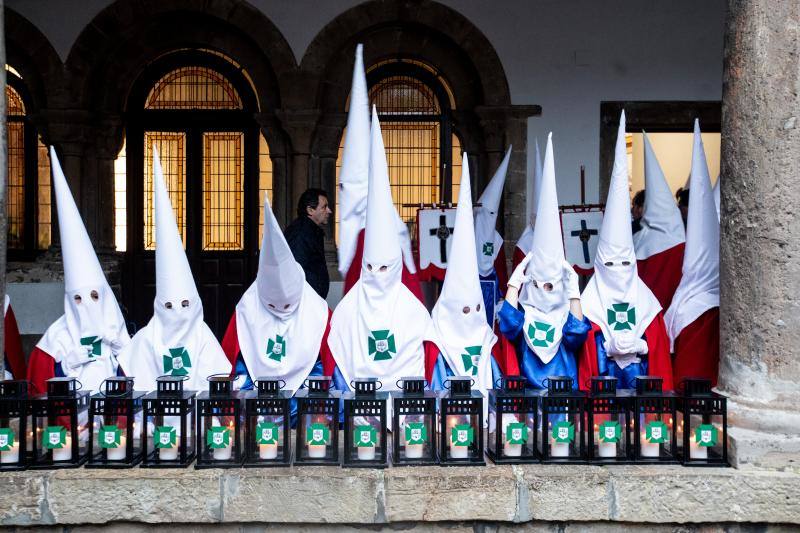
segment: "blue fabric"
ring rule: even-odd
[[[598,362],[598,371],[601,376],[609,376],[618,378],[618,388],[635,388],[635,377],[640,376],[648,375],[648,363],[646,354],[640,355],[641,363],[633,363],[622,369],[614,360],[609,358],[603,344],[605,340],[602,330],[598,330],[595,336]],[[646,337],[642,336],[643,340]]]
[[[570,312],[562,330],[562,338],[558,351],[550,362],[546,364],[530,349],[524,337],[524,312],[504,302],[498,314],[500,332],[515,345],[518,356],[522,353],[521,370],[522,374],[526,377],[530,386],[537,389],[542,389],[546,388],[544,380],[550,376],[568,376],[573,378],[573,383],[578,386],[577,355],[584,343],[591,328],[591,323],[585,316],[583,320],[579,320]]]
[[[500,288],[496,270],[493,268],[492,272],[486,276],[479,276],[480,282],[492,282],[490,283],[481,283],[481,289],[483,293],[484,301],[487,314],[487,320],[491,323],[493,319],[493,315],[489,315],[490,310],[493,310],[495,306],[494,304],[503,298]]]
[[[451,377],[455,375],[447,362],[441,352],[438,353],[431,381],[431,390],[436,391],[441,391],[446,390],[445,383],[449,377]],[[491,357],[492,373],[492,382],[496,383],[502,376],[499,366],[493,357]]]

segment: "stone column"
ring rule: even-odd
[[[800,202],[800,120],[800,3],[788,0],[730,0],[727,22],[722,123],[722,199],[720,264],[721,306],[721,352],[719,389],[730,396],[732,450],[735,463],[783,466],[800,458],[800,243],[796,232],[800,219],[796,211]]]

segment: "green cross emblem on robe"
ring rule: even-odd
[[[618,443],[621,438],[621,427],[618,421],[605,421],[600,424],[598,430],[598,437],[600,442],[605,443]]]
[[[647,424],[645,428],[645,439],[650,443],[664,443],[668,442],[669,437],[667,425],[661,421],[652,421]]]
[[[156,426],[154,433],[154,442],[155,448],[163,449],[176,447],[177,441],[177,428],[172,426]]]
[[[607,309],[607,321],[609,326],[615,331],[628,330],[632,330],[636,323],[635,307],[631,307],[629,303],[619,303],[617,304],[612,304],[611,309]]]
[[[718,442],[718,429],[712,424],[700,424],[695,431],[695,439],[698,445],[704,447],[714,447]]]
[[[15,434],[11,428],[0,428],[0,451],[9,451],[12,449],[15,442]]]
[[[66,445],[67,432],[65,426],[46,426],[43,432],[42,443],[44,449],[60,449],[65,447]]]
[[[190,356],[188,352],[184,347],[169,348],[169,355],[163,355],[163,361],[164,373],[174,376],[183,376],[189,373],[188,368],[192,368]]]
[[[206,433],[206,444],[211,449],[222,449],[228,447],[230,444],[230,431],[228,428],[220,426],[211,426]]]
[[[507,425],[505,432],[506,441],[510,444],[525,444],[528,439],[528,433],[526,424],[522,422],[515,422]]]
[[[91,358],[98,357],[102,354],[101,347],[102,342],[99,336],[88,336],[80,339],[80,344],[86,347],[87,355]]]
[[[286,342],[284,338],[280,335],[276,335],[275,339],[268,339],[267,354],[268,358],[276,361],[281,362],[282,358],[286,356]]]
[[[490,257],[493,255],[494,251],[494,243],[492,242],[485,242],[482,246],[482,251],[483,255]]]
[[[533,346],[540,347],[548,347],[553,343],[554,339],[555,330],[554,326],[544,322],[535,321],[528,326],[527,334]]]
[[[412,422],[405,424],[405,431],[404,429],[406,444],[409,445],[419,445],[424,444],[428,441],[427,433],[427,429],[424,422]]]
[[[561,443],[569,443],[573,442],[575,437],[574,433],[575,429],[573,424],[568,421],[562,420],[553,425],[551,434],[554,442]]]
[[[359,447],[369,447],[377,445],[377,431],[372,425],[359,425],[354,428],[353,438],[354,446]]]
[[[117,449],[121,444],[122,430],[115,425],[102,425],[98,435],[98,444],[100,448],[109,449]]]
[[[388,360],[392,358],[396,353],[395,336],[388,330],[377,330],[371,331],[371,335],[368,339],[368,352],[374,361]]]
[[[458,446],[463,447],[472,445],[474,441],[474,428],[469,424],[460,424],[454,426],[451,431],[451,439],[453,446]]]
[[[277,424],[270,422],[257,423],[256,430],[256,443],[260,445],[267,444],[278,444],[278,437],[279,429]]]
[[[466,372],[475,377],[478,373],[478,363],[480,359],[482,346],[471,346],[465,348],[466,353],[460,355]]]
[[[308,445],[326,445],[330,443],[330,431],[327,425],[323,423],[312,423],[306,430],[306,441]]]

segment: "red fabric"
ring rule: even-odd
[[[328,309],[328,319],[321,343],[319,356],[321,360],[323,368],[323,372],[325,376],[333,376],[334,371],[336,364],[328,345],[328,338],[330,330],[330,322],[332,314],[332,310]]]
[[[432,382],[432,378],[436,364],[437,359],[440,353],[438,346],[433,341],[424,341],[423,344],[424,351],[425,379],[430,386]]]
[[[685,244],[682,243],[652,256],[646,259],[637,261],[637,268],[640,279],[649,287],[656,297],[664,310],[668,309],[682,276],[682,268]]]
[[[512,273],[519,264],[525,257],[526,255],[519,247],[515,246],[512,261]]]
[[[499,326],[495,326],[495,333],[498,338],[498,342],[493,346],[492,351],[493,356],[504,376],[516,376],[520,375],[519,362],[514,344],[505,337],[499,330]]]
[[[445,276],[446,270],[439,267],[432,263],[428,267],[419,270],[418,275],[420,281],[429,281],[434,280],[443,281]]]
[[[34,347],[29,360],[27,372],[27,378],[31,385],[33,394],[46,393],[46,381],[55,376],[55,361],[50,355],[37,347]]]
[[[679,384],[687,377],[700,377],[710,379],[715,387],[717,380],[720,348],[719,337],[719,308],[716,307],[708,310],[681,331],[674,343],[675,352],[674,365],[674,383]]]
[[[505,251],[505,247],[501,246],[497,256],[494,262],[494,267],[497,274],[498,283],[498,287],[501,294],[504,298],[506,292],[509,276],[508,276],[506,256]]]
[[[27,372],[25,359],[18,327],[12,307],[10,305],[5,315],[4,324],[5,345],[4,350],[8,368],[14,379],[25,379]]]
[[[651,322],[646,329],[644,335],[648,345],[648,374],[652,376],[659,376],[663,378],[663,390],[674,390],[673,375],[668,339],[662,313],[660,312]],[[601,333],[600,327],[592,322],[592,328],[588,334],[579,358],[578,379],[580,388],[584,390],[588,388],[591,378],[599,375],[596,342],[596,335]]]
[[[344,280],[343,295],[347,293],[360,277],[361,268],[364,244],[364,230],[359,231],[357,245],[354,256]],[[408,271],[404,263],[402,273],[402,282],[419,300],[424,306],[425,300],[422,291],[419,278],[417,274],[413,274]]]

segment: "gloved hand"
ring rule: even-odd
[[[609,339],[604,340],[604,348],[609,355],[644,354],[648,354],[648,347],[646,341],[640,338],[636,338],[633,333],[626,331],[617,333]]]
[[[116,336],[109,336],[105,338],[107,343],[110,347],[113,355],[118,356],[123,347],[123,345]]]
[[[78,371],[82,367],[87,364],[94,362],[97,358],[91,358],[88,353],[85,347],[80,347],[72,350],[63,358],[61,362],[63,369],[68,375]]]
[[[570,263],[565,260],[563,263],[563,281],[566,294],[568,299],[580,299],[579,277]]]
[[[513,287],[520,291],[523,284],[527,281],[527,277],[525,273],[525,270],[533,255],[530,251],[514,270],[507,284],[509,287]]]

